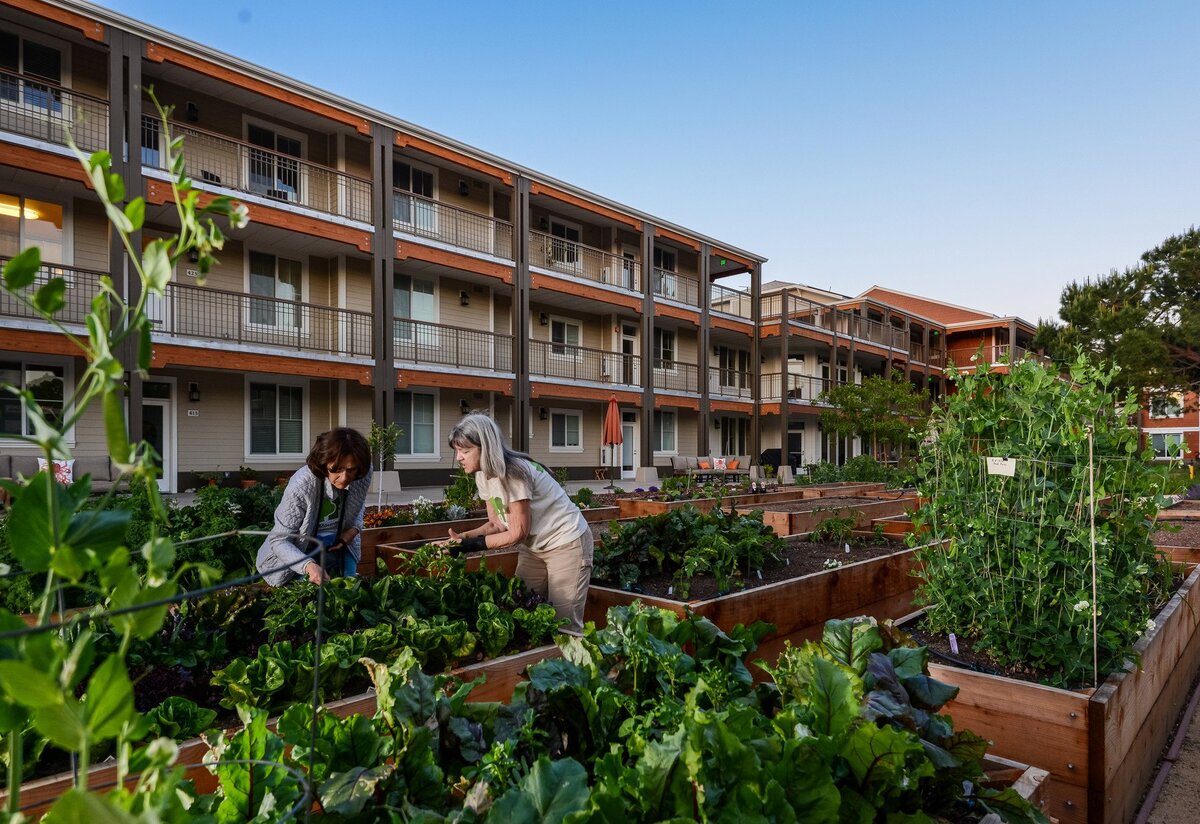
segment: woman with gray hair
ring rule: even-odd
[[[593,538],[587,521],[559,483],[544,468],[529,457],[506,446],[497,423],[486,414],[472,413],[463,418],[448,438],[458,464],[475,478],[478,494],[487,506],[488,521],[480,527],[460,533],[450,530],[448,543],[461,542],[450,550],[456,553],[519,546],[517,574],[531,590],[548,599],[564,624],[561,631],[578,636],[582,632],[584,610],[593,557]]]

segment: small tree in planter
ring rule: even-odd
[[[386,426],[382,427],[375,421],[371,421],[367,437],[368,446],[377,472],[382,473],[387,459],[395,455],[395,448],[399,439],[403,434],[403,430],[393,422],[389,422]],[[382,505],[382,497],[383,491],[381,482],[377,482],[378,486],[378,494],[377,505]]]
[[[948,373],[957,390],[930,418],[930,436],[922,446],[921,495],[930,501],[913,515],[916,531],[928,530],[922,541],[949,539],[949,549],[923,552],[924,572],[917,599],[928,605],[926,619],[931,631],[968,636],[1004,666],[1019,664],[1048,672],[1056,685],[1092,683],[1120,666],[1149,623],[1151,606],[1166,599],[1167,576],[1149,574],[1158,567],[1150,535],[1154,517],[1165,501],[1130,420],[1139,407],[1135,395],[1121,396],[1112,386],[1116,370],[1092,366],[1081,353],[1069,368],[1069,380],[1030,358],[1009,365],[1007,372]]]

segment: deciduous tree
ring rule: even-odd
[[[873,376],[865,378],[861,384],[847,383],[835,385],[821,394],[820,399],[833,407],[821,411],[820,420],[823,430],[842,436],[860,436],[870,440],[872,456],[878,457],[881,448],[903,445],[913,439],[915,431],[923,431],[927,415],[922,396],[913,385],[895,372],[892,377]]]

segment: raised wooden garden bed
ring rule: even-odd
[[[488,569],[499,572],[508,577],[514,577],[519,553],[518,549],[498,549],[480,553],[476,553],[464,556],[466,571],[475,571],[485,563]],[[405,562],[405,558],[411,558],[417,549],[408,545],[381,544],[376,547],[377,557],[385,562],[391,574],[426,574],[424,570],[409,570]]]
[[[930,663],[931,674],[937,679],[961,687],[957,698],[945,707],[958,728],[968,728],[993,741],[996,754],[1049,769],[1047,814],[1065,824],[1122,824],[1133,820],[1141,796],[1154,773],[1160,753],[1186,701],[1189,688],[1200,665],[1200,567],[1193,567],[1185,582],[1155,619],[1156,626],[1136,643],[1142,667],[1112,674],[1096,690],[1072,691]]]
[[[783,502],[773,505],[762,505],[763,521],[782,537],[811,532],[822,523],[831,519],[854,517],[854,529],[868,529],[875,519],[906,514],[914,509],[916,501],[912,498],[889,500],[878,500],[867,498],[852,498],[843,502],[831,503],[827,506],[812,507],[810,502]]]
[[[786,641],[796,642],[819,638],[828,619],[870,615],[880,619],[899,617],[910,613],[917,579],[913,576],[919,565],[913,548],[888,555],[714,598],[689,602],[649,596],[618,589],[593,585],[589,589],[584,619],[603,627],[609,607],[628,604],[637,600],[684,615],[688,610],[711,620],[727,632],[737,625],[760,620],[774,624],[777,630],[763,638],[755,657],[774,662]]]
[[[803,487],[788,487],[779,491],[743,495],[737,494],[724,496],[717,498],[701,498],[670,501],[641,498],[619,498],[617,502],[621,518],[632,518],[659,514],[690,505],[703,512],[709,512],[719,504],[725,506],[731,503],[740,509],[749,507],[757,508],[761,505],[776,501],[784,501],[799,500],[805,497]]]
[[[456,669],[450,673],[467,682],[485,674],[487,681],[471,690],[471,701],[509,701],[516,686],[521,682],[528,667],[545,659],[559,657],[562,651],[555,645],[547,645],[511,655],[485,661]],[[46,812],[58,798],[74,786],[74,777],[68,772],[31,781],[21,785],[21,810],[28,816],[35,818]],[[215,791],[218,780],[200,762],[210,748],[199,738],[180,743],[175,765],[185,767],[185,778],[194,781],[198,792],[207,793]],[[341,719],[356,714],[372,717],[376,710],[376,697],[373,692],[356,695],[327,703],[326,708]],[[102,764],[88,770],[88,788],[100,792],[116,786],[116,765]],[[0,806],[7,801],[7,791],[0,791]],[[267,726],[275,730],[278,718],[272,718]],[[127,780],[128,785],[134,783],[135,777]],[[229,729],[230,733],[237,730],[236,726]]]

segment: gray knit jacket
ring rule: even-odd
[[[317,529],[321,499],[324,495],[323,486],[325,479],[316,477],[306,464],[293,474],[276,509],[274,526],[258,551],[256,565],[265,582],[272,586],[280,586],[305,573],[304,569],[318,545],[305,541],[298,536],[314,536]],[[361,533],[366,496],[372,474],[369,470],[366,476],[351,483],[348,488],[343,529],[353,526]],[[357,561],[361,556],[361,538],[357,536],[349,543],[348,550]]]

